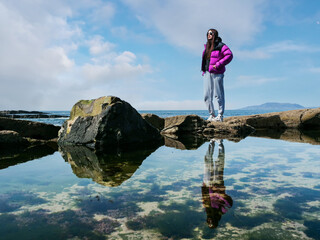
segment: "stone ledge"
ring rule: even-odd
[[[161,131],[162,135],[167,136],[173,139],[178,138],[174,136],[187,135],[200,135],[206,138],[221,138],[237,140],[244,138],[249,135],[258,130],[260,131],[265,130],[272,130],[274,131],[288,129],[297,129],[300,131],[311,131],[320,130],[320,108],[310,109],[294,110],[282,112],[278,112],[245,116],[237,116],[225,118],[224,122],[210,122],[203,119],[196,115],[185,115],[170,117],[163,119],[159,118],[159,121],[164,121],[164,127]],[[150,125],[155,124],[160,125],[160,123],[155,122],[157,117],[153,117],[153,122],[149,121]],[[144,120],[148,121],[148,117]]]
[[[59,126],[55,126],[51,124],[47,124],[33,121],[22,120],[18,120],[9,118],[0,117],[0,130],[9,130],[17,132],[20,136],[33,139],[44,140],[48,140],[57,138],[60,127]]]
[[[292,128],[308,130],[313,130],[320,129],[320,108],[313,109],[307,109],[295,110],[280,112],[253,115],[245,116],[237,116],[225,118],[225,122],[232,124],[232,123],[239,124],[241,123],[250,125],[256,129],[265,129],[269,128],[276,129],[281,129]]]

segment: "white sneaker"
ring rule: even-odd
[[[213,118],[213,120],[211,121],[218,122],[223,122],[223,116],[219,114],[217,117]]]
[[[214,118],[216,118],[212,115],[211,114],[207,120],[208,121],[214,121]]]

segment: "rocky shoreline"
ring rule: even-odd
[[[184,149],[190,149],[197,148],[212,138],[223,139],[238,141],[248,136],[281,139],[288,141],[304,142],[312,144],[320,144],[320,108],[295,110],[246,116],[227,117],[223,122],[209,122],[196,115],[187,115],[162,118],[154,114],[140,114],[128,103],[116,97],[109,96],[91,100],[82,100],[75,104],[71,111],[70,118],[66,120],[62,127],[31,121],[13,119],[9,117],[0,117],[0,152],[11,152],[7,149],[14,149],[23,152],[36,146],[45,145],[57,150],[57,144],[61,146],[83,146],[88,147],[98,152],[106,152],[110,151],[119,152],[141,149],[151,149],[164,145]]]
[[[16,110],[6,110],[4,111],[0,111],[0,117],[11,118],[18,118],[16,119],[23,118],[21,119],[30,118],[65,118],[69,116],[62,115],[46,114],[48,113],[38,111],[34,111]]]
[[[42,157],[53,153],[58,150],[57,142],[58,132],[60,127],[49,124],[23,120],[16,120],[16,119],[0,117],[0,169],[23,162]]]

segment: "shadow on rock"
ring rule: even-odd
[[[158,147],[146,150],[139,150],[127,152],[115,153],[96,152],[93,150],[84,146],[61,146],[59,150],[63,158],[70,164],[75,175],[80,178],[90,178],[94,181],[102,185],[112,187],[120,186],[124,182],[130,178],[135,172],[146,158],[158,148]]]

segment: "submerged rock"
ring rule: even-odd
[[[143,119],[139,113],[128,103],[116,97],[109,96],[91,100],[82,100],[76,103],[73,107],[70,114],[70,119],[65,122],[59,132],[59,137],[58,141],[59,145],[82,145],[99,150],[114,150],[120,147],[123,150],[129,149],[144,148],[159,144],[161,136],[158,130]]]

